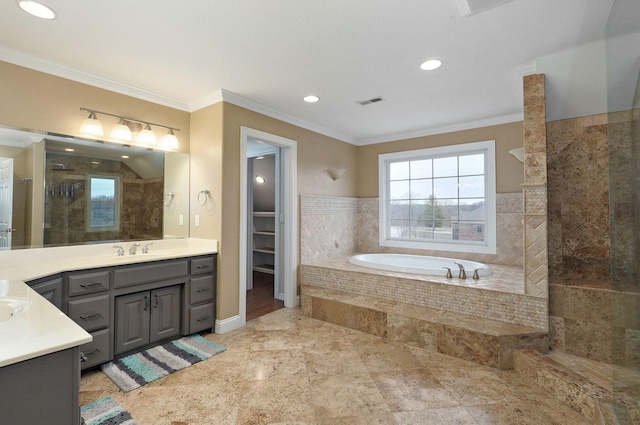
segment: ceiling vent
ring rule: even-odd
[[[513,1],[514,0],[454,0],[462,17],[466,17],[477,14]]]
[[[377,97],[366,100],[356,102],[362,106],[365,106],[371,104],[383,101],[385,99],[381,97]]]

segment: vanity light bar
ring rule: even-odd
[[[160,148],[177,149],[179,146],[174,131],[179,131],[181,129],[164,125],[122,116],[83,107],[79,110],[90,113],[89,117],[92,121],[96,121],[95,126],[103,129],[95,114],[103,115],[115,118],[119,120],[117,126],[126,125],[127,122],[130,122],[142,124],[144,128],[140,135],[142,135],[143,139],[137,141],[144,145],[152,145],[156,143],[155,136],[151,130],[151,126],[164,128],[170,131],[162,138]],[[98,133],[90,130],[87,133],[97,136],[102,136],[102,130]],[[87,132],[83,131],[84,122],[80,132]],[[131,139],[128,137],[123,139],[127,141]]]

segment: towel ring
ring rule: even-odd
[[[200,191],[197,196],[197,201],[199,205],[204,206],[207,202],[210,195],[210,191],[208,189],[204,189]],[[201,199],[201,195],[204,195],[203,202]]]
[[[175,192],[168,192],[170,193],[166,193],[164,197],[164,203],[165,207],[169,207],[172,203],[175,197]]]

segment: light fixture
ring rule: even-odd
[[[124,159],[128,159],[131,158],[127,155],[122,155],[121,158]]]
[[[76,150],[72,148],[65,148],[64,150],[67,152],[73,152]]]
[[[510,154],[512,155],[521,162],[524,162],[524,147],[519,147],[521,148],[516,148],[509,151]]]
[[[53,9],[46,5],[35,1],[17,0],[16,2],[21,9],[31,15],[39,18],[44,19],[51,20],[56,18],[57,16],[56,12]]]
[[[442,61],[438,59],[431,59],[422,63],[420,66],[421,69],[429,71],[430,70],[434,70],[438,68],[442,65]]]
[[[169,132],[162,138],[160,143],[160,147],[168,149],[176,149],[180,146],[179,145],[178,141],[173,131],[173,129],[169,129]]]
[[[139,131],[136,137],[135,145],[142,145],[147,148],[154,146],[157,143],[155,134],[151,126],[160,127],[168,130],[167,134],[161,139],[160,144],[158,148],[165,150],[177,150],[179,147],[179,142],[174,132],[181,129],[164,125],[117,115],[109,113],[81,107],[80,110],[90,114],[88,118],[83,121],[80,129],[80,133],[94,137],[100,137],[104,135],[103,127],[96,115],[104,115],[118,119],[118,124],[114,126],[110,134],[111,141],[128,142],[132,141],[133,137],[132,133]]]
[[[304,101],[308,103],[314,103],[319,101],[319,97],[314,95],[308,95],[303,98]]]
[[[125,141],[131,141],[132,139],[131,129],[126,125],[126,121],[124,119],[120,119],[117,125],[112,129],[111,133],[111,137],[117,139]]]
[[[141,144],[148,145],[155,145],[156,143],[156,137],[151,128],[149,124],[146,124],[144,128],[139,134],[137,138],[137,142]]]
[[[260,184],[261,184],[265,183],[265,179],[262,176],[258,175],[255,177],[255,181]]]
[[[94,112],[89,111],[90,113],[89,117],[84,120],[81,125],[80,129],[80,133],[92,136],[98,136],[100,137],[104,135],[103,127],[101,123],[97,118]]]
[[[330,168],[329,167],[328,172],[331,178],[335,181],[339,179],[345,172],[347,170],[340,168]]]

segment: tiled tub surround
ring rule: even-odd
[[[364,268],[349,263],[347,257],[329,259],[314,263],[301,265],[301,284],[315,286],[384,299],[391,301],[456,313],[471,315],[488,319],[547,330],[547,299],[524,295],[522,291],[522,270],[514,267],[492,265],[494,274],[479,280],[426,276]]]
[[[303,312],[310,317],[364,332],[393,341],[448,355],[503,370],[513,368],[513,352],[518,349],[532,349],[543,352],[548,351],[548,339],[546,330],[502,322],[464,314],[445,311],[368,296],[314,286],[301,285]]]
[[[523,267],[523,228],[522,224],[523,214],[523,198],[521,192],[497,194],[496,208],[497,212],[496,222],[497,228],[497,254],[473,254],[426,250],[392,248],[379,246],[379,198],[358,198],[301,196],[300,202],[301,220],[301,260],[303,264],[334,257],[341,257],[355,252],[368,253],[395,253],[453,257],[484,263]]]

